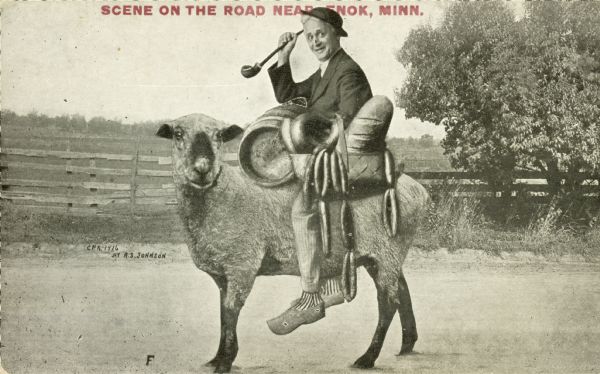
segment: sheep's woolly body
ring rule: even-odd
[[[257,186],[242,174],[238,167],[223,165],[223,171],[217,186],[206,193],[199,193],[189,187],[179,186],[181,215],[188,233],[191,254],[197,266],[210,273],[227,272],[223,265],[244,268],[253,268],[257,261],[262,261],[261,275],[299,274],[291,224],[291,205],[300,188],[294,185],[270,189]],[[355,223],[358,256],[367,256],[389,264],[400,271],[427,199],[427,194],[423,187],[408,176],[404,175],[398,179],[396,190],[400,207],[400,222],[399,235],[393,239],[388,238],[381,221],[382,199],[379,195],[352,202]],[[339,203],[331,202],[331,211],[333,256],[322,264],[324,276],[340,273],[343,254],[339,237]]]
[[[221,300],[221,337],[217,354],[209,363],[214,366],[216,372],[229,372],[238,350],[236,327],[239,313],[252,287],[256,275],[299,275],[298,265],[291,221],[292,202],[301,189],[296,183],[272,189],[260,187],[243,175],[239,167],[220,163],[219,156],[227,147],[235,147],[235,142],[221,146],[220,141],[234,136],[241,131],[237,126],[229,126],[205,115],[197,114],[181,118],[161,127],[158,135],[173,139],[174,180],[176,185],[180,216],[184,224],[191,256],[196,266],[212,276],[220,290]],[[387,237],[382,220],[383,197],[378,195],[351,201],[355,226],[357,265],[364,265],[375,282],[378,294],[379,322],[368,351],[355,362],[356,367],[369,368],[374,365],[393,315],[398,311],[402,322],[403,334],[402,353],[410,352],[418,338],[408,288],[402,272],[402,266],[429,198],[426,190],[409,176],[403,175],[397,179],[396,189],[400,213],[400,221],[397,237]],[[332,254],[321,262],[321,275],[326,278],[341,274],[344,251],[341,244],[339,201],[331,201],[330,206],[331,240]]]
[[[260,268],[259,275],[275,275],[282,274],[299,275],[291,221],[291,209],[292,203],[300,188],[296,183],[276,188],[262,188],[243,175],[239,167],[221,164],[222,172],[216,187],[206,191],[200,191],[188,185],[185,178],[194,162],[190,156],[196,134],[204,133],[213,138],[214,133],[228,126],[223,122],[201,114],[192,114],[170,123],[173,128],[185,129],[186,135],[179,146],[174,142],[173,155],[180,214],[186,229],[191,257],[200,269],[215,275],[246,269]],[[358,258],[368,258],[387,265],[388,272],[399,273],[428,198],[426,190],[409,176],[403,174],[397,181],[396,189],[400,210],[399,235],[392,239],[387,237],[381,219],[382,199],[379,195],[351,201],[355,223]],[[323,261],[322,272],[325,277],[340,273],[343,255],[339,230],[339,203],[331,202],[331,227],[332,257]]]

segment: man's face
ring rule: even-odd
[[[340,44],[339,36],[337,36],[334,27],[319,19],[313,17],[309,17],[303,24],[303,28],[308,45],[319,61],[327,61],[335,51],[339,48]]]

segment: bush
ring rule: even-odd
[[[587,224],[582,224],[575,214],[579,210],[572,208],[578,204],[565,205],[564,200],[554,199],[548,203],[542,204],[531,199],[518,199],[509,203],[505,200],[493,198],[479,198],[472,194],[467,194],[460,185],[447,183],[428,187],[433,200],[428,208],[427,215],[415,241],[415,246],[427,250],[436,250],[443,247],[451,251],[459,249],[474,249],[497,255],[503,252],[511,253],[524,251],[550,257],[570,254],[596,260],[600,257],[600,214],[597,209],[595,215],[586,220]]]
[[[431,192],[432,200],[428,209],[424,225],[422,226],[423,236],[426,232],[429,240],[435,247],[446,247],[450,249],[473,247],[480,230],[486,226],[487,221],[483,214],[480,201],[474,194],[467,195],[464,190],[460,185],[454,185],[450,183],[437,186],[436,191]]]

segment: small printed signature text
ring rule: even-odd
[[[86,247],[87,251],[92,251],[108,253],[117,252],[119,251],[119,248],[117,244],[88,244]]]
[[[162,252],[136,252],[130,251],[132,252],[118,252],[112,253],[111,257],[115,258],[134,259],[166,259],[166,253]]]
[[[166,259],[166,253],[164,252],[149,251],[145,252],[139,251],[121,251],[117,244],[88,244],[86,247],[87,251],[96,252],[109,253],[112,258],[137,259]]]

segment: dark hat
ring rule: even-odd
[[[300,10],[303,14],[317,18],[333,26],[336,30],[339,36],[346,37],[348,36],[347,32],[342,28],[343,21],[341,16],[335,11],[329,8],[323,7],[317,7],[308,11]]]

